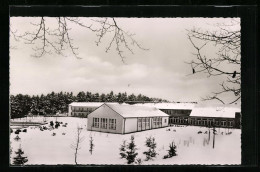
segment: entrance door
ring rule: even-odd
[[[137,130],[140,131],[142,130],[142,119],[140,118],[138,118],[137,126]]]

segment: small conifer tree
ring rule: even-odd
[[[13,164],[18,165],[23,165],[28,161],[27,157],[22,156],[24,153],[21,148],[21,145],[17,152],[14,152],[18,155],[17,156],[13,158]]]
[[[120,154],[121,158],[126,158],[126,141],[124,140],[122,145],[121,146],[119,150],[120,150]]]
[[[157,154],[155,150],[156,146],[155,138],[153,137],[148,137],[146,140],[145,146],[146,145],[148,147],[148,151],[143,152],[143,154],[147,155],[146,156],[146,161],[150,160],[155,157],[156,157]]]
[[[135,162],[136,156],[139,154],[135,151],[137,150],[134,140],[134,136],[132,134],[130,142],[127,147],[128,150],[126,152],[127,157],[126,155],[127,163],[128,164],[133,164],[131,163]]]
[[[165,154],[164,159],[169,158],[170,158],[177,155],[176,152],[176,148],[177,148],[175,144],[174,143],[173,141],[169,146],[168,155],[166,155]]]

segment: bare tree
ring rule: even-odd
[[[86,29],[91,31],[95,33],[97,37],[96,46],[100,45],[103,38],[107,35],[111,36],[111,39],[106,47],[105,52],[111,50],[112,46],[115,45],[115,50],[120,57],[123,62],[125,57],[123,53],[127,50],[134,55],[133,47],[137,47],[143,50],[149,50],[142,47],[134,38],[134,34],[129,33],[123,30],[118,24],[114,18],[108,18],[92,19],[92,23],[88,25],[83,22],[78,18],[68,17],[57,17],[57,26],[49,26],[47,20],[49,19],[46,17],[41,17],[39,23],[31,23],[31,25],[35,27],[35,31],[28,31],[22,34],[18,34],[17,31],[10,27],[10,35],[17,41],[21,39],[25,41],[25,44],[37,44],[41,46],[36,46],[32,49],[36,52],[31,56],[37,57],[41,57],[46,54],[50,54],[54,52],[59,55],[65,56],[64,52],[68,47],[75,57],[79,58],[78,47],[74,45],[73,39],[71,37],[72,28],[69,27],[70,24],[75,24]]]
[[[208,77],[225,76],[225,80],[220,84],[220,91],[213,92],[212,94],[202,99],[205,100],[217,100],[224,104],[228,103],[231,104],[237,102],[241,97],[241,75],[240,71],[241,57],[241,49],[240,51],[241,41],[240,42],[241,33],[239,27],[235,27],[241,23],[233,19],[230,24],[216,24],[215,27],[218,28],[214,31],[204,30],[197,28],[192,29],[188,31],[188,38],[194,48],[196,52],[193,54],[196,58],[187,63],[191,65],[192,70],[192,74],[201,73],[206,73]],[[221,95],[230,94],[234,96],[233,101],[226,102]],[[216,51],[215,55],[209,55],[206,51],[209,46],[213,46]]]
[[[80,145],[83,141],[84,139],[85,138],[81,136],[82,132],[82,128],[78,126],[77,129],[76,134],[75,141],[72,145],[71,143],[71,147],[74,151],[75,149],[74,157],[75,163],[77,166],[77,160],[78,150],[81,149]]]
[[[92,155],[93,150],[94,146],[93,142],[93,138],[94,137],[90,136],[90,141],[89,139],[90,143],[90,147],[89,151],[91,154]]]

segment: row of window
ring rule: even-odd
[[[93,126],[94,128],[98,128],[107,129],[108,126],[108,129],[116,130],[116,119],[100,118],[93,118]]]
[[[72,116],[85,116],[89,114],[88,112],[72,112]]]
[[[157,117],[153,118],[153,126],[156,127],[162,126],[162,117]]]
[[[150,119],[152,119],[152,128],[157,128],[162,126],[162,117],[155,117],[151,118],[138,118],[138,124],[137,122],[138,128],[139,130],[143,130],[150,129]],[[165,119],[165,124],[167,121],[167,119]]]
[[[232,127],[234,126],[234,121],[230,121],[218,120],[217,121],[202,119],[192,119],[188,120],[187,118],[180,118],[176,117],[178,118],[172,118],[170,119],[170,123],[181,124],[185,124],[200,125],[204,125],[204,126],[208,125],[210,126],[214,124],[215,126]]]
[[[138,118],[138,127],[144,129],[149,129],[150,127],[150,118]]]
[[[92,112],[96,109],[94,108],[72,108],[72,111],[75,112]]]

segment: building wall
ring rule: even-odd
[[[93,112],[92,113],[88,115],[88,120],[87,129],[93,131],[98,131],[112,133],[118,133],[123,134],[124,120],[125,119],[109,107],[106,105],[104,104],[101,106]],[[109,129],[109,119],[116,119],[116,129]],[[101,127],[101,118],[106,118],[107,120],[107,127],[106,129],[102,128]],[[98,128],[93,126],[94,123],[93,118],[98,118],[99,120],[99,126]]]
[[[235,118],[223,118],[205,117],[194,116],[190,117],[171,117],[170,120],[170,126],[171,124],[186,125],[203,126],[211,126],[227,128],[240,128],[240,126],[238,126],[236,121]]]
[[[93,106],[75,106],[69,105],[69,116],[82,117],[89,117],[87,116],[99,107]]]
[[[192,110],[188,109],[159,109],[170,116],[189,116],[190,115]]]
[[[72,114],[71,111],[72,113],[71,106],[71,105],[69,105],[68,108],[68,116],[72,116]]]
[[[167,127],[169,124],[169,117],[162,117],[162,127]]]
[[[125,121],[125,132],[124,130],[125,133],[136,132],[137,130],[137,118],[126,118]]]

